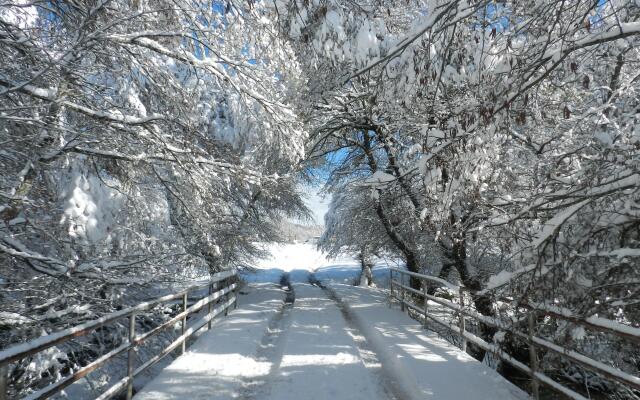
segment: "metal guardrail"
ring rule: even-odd
[[[555,344],[545,339],[535,336],[535,319],[538,314],[579,324],[593,330],[608,332],[623,339],[636,342],[640,341],[640,329],[621,324],[608,320],[591,318],[584,320],[577,317],[564,310],[540,305],[522,304],[527,310],[527,332],[520,332],[501,320],[480,314],[469,308],[465,308],[464,300],[466,292],[473,295],[472,291],[462,286],[455,285],[438,278],[395,268],[391,268],[389,297],[400,302],[401,310],[410,309],[423,316],[423,322],[426,328],[428,318],[458,334],[461,340],[461,347],[464,352],[469,341],[479,347],[496,355],[503,360],[531,377],[531,393],[534,399],[539,399],[539,385],[542,383],[574,400],[587,400],[584,396],[550,378],[539,369],[537,355],[537,347],[551,352],[582,367],[633,389],[640,390],[640,377],[635,376],[574,351]],[[496,345],[485,341],[465,329],[465,317],[471,318],[479,322],[510,333],[527,343],[529,347],[530,366],[520,362]],[[428,301],[431,301],[453,311],[458,317],[458,325],[448,322],[429,312]],[[428,289],[431,285],[445,287],[458,293],[458,304],[428,293]],[[421,280],[422,290],[417,290],[405,284],[405,275]],[[423,306],[416,305],[406,293],[410,293],[423,298]],[[400,280],[394,280],[395,276]]]
[[[237,307],[236,291],[238,287],[237,272],[229,270],[214,274],[208,283],[191,287],[180,292],[160,297],[73,327],[14,346],[0,352],[0,400],[9,400],[9,364],[31,356],[58,344],[64,343],[72,339],[88,335],[97,329],[121,319],[128,318],[128,341],[106,353],[68,376],[37,390],[22,399],[28,400],[45,399],[57,393],[78,380],[101,367],[107,362],[120,354],[127,352],[127,375],[114,384],[96,399],[104,400],[111,398],[126,389],[126,399],[131,400],[133,393],[133,385],[135,377],[154,365],[179,346],[181,355],[185,352],[187,339],[205,325],[210,329],[213,318],[222,313],[226,314],[231,306]],[[161,304],[181,299],[182,311],[167,321],[149,331],[140,334],[136,334],[136,315]],[[182,334],[159,353],[135,369],[135,356],[136,348],[150,338],[179,322]],[[207,305],[207,314],[192,326],[187,327],[187,317],[201,310]],[[188,295],[203,289],[208,289],[208,294],[188,307]],[[213,304],[217,299],[219,304]]]

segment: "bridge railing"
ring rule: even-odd
[[[551,318],[558,319],[581,325],[589,329],[608,333],[635,343],[640,343],[640,328],[636,328],[603,318],[594,317],[583,319],[574,315],[567,310],[542,304],[518,304],[527,310],[527,331],[523,332],[516,329],[511,325],[499,319],[482,315],[469,307],[465,307],[465,297],[473,299],[474,293],[463,286],[456,285],[436,277],[394,268],[390,270],[390,299],[399,301],[401,310],[409,309],[422,316],[425,328],[429,319],[447,328],[460,337],[462,350],[466,351],[467,342],[470,342],[483,349],[494,354],[502,360],[530,376],[532,397],[537,400],[539,396],[539,385],[542,383],[574,400],[587,400],[583,395],[552,379],[538,368],[538,348],[551,352],[568,361],[609,379],[636,390],[640,390],[640,378],[567,348],[558,345],[536,335],[535,326],[537,317],[543,315]],[[502,331],[508,332],[528,344],[529,350],[529,365],[522,363],[495,344],[487,342],[466,329],[466,318],[494,327]],[[452,311],[457,318],[457,323],[447,321],[430,311],[429,302],[430,301]],[[429,287],[444,287],[457,293],[459,301],[455,302],[429,294]],[[406,283],[408,276],[420,281],[422,289],[417,291]],[[423,299],[422,304],[417,304],[411,299],[416,296]]]
[[[207,324],[210,330],[213,318],[222,313],[227,314],[229,308],[237,305],[236,293],[238,286],[236,271],[229,270],[214,274],[206,284],[193,286],[179,292],[160,297],[104,316],[100,318],[45,336],[0,351],[0,400],[7,400],[9,396],[9,368],[11,364],[78,337],[86,336],[100,328],[124,319],[128,319],[128,340],[69,375],[31,393],[22,399],[32,400],[48,398],[92,372],[99,369],[105,364],[120,354],[127,353],[127,374],[101,394],[97,399],[109,399],[126,390],[127,400],[132,399],[134,379],[174,350],[180,347],[180,354],[185,352],[187,339]],[[157,354],[136,368],[135,363],[136,348],[165,329],[180,324],[180,335]],[[159,305],[170,303],[181,300],[181,312],[147,332],[136,333],[136,316],[152,309]],[[187,317],[207,307],[206,315],[191,326],[187,326]],[[194,295],[203,290],[208,290],[205,296],[188,305],[189,295]]]

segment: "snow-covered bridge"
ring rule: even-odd
[[[520,332],[499,319],[478,314],[469,303],[475,294],[441,279],[412,273],[380,263],[373,268],[373,278],[381,287],[352,286],[360,276],[360,265],[352,259],[328,260],[311,245],[299,244],[273,249],[274,260],[261,260],[254,274],[244,273],[240,283],[236,271],[220,272],[199,285],[170,293],[82,324],[0,351],[0,400],[27,395],[25,399],[45,399],[63,392],[70,399],[133,397],[138,400],[207,399],[430,399],[447,400],[470,399],[525,399],[529,396],[485,364],[478,362],[464,350],[467,340],[488,351],[530,377],[532,393],[537,397],[539,382],[571,399],[584,400],[583,395],[553,380],[537,367],[538,348],[629,387],[640,388],[640,378],[559,346],[535,334],[529,317],[529,332]],[[66,345],[73,341],[95,351],[95,357],[67,370],[65,376],[46,376],[26,388],[16,388],[17,363],[43,364],[64,361],[66,356],[77,357]],[[531,362],[526,364],[512,357],[495,343],[488,343],[468,330],[465,324],[478,321],[523,339],[529,349]],[[534,311],[540,315],[571,322],[636,341],[640,336],[640,330],[598,317],[583,321],[559,309],[541,309],[539,305]],[[426,328],[444,327],[443,334],[453,342],[459,341],[461,349]],[[409,285],[409,276],[420,281],[419,291]],[[436,296],[427,289],[436,286],[445,289]],[[156,335],[169,331],[162,341]],[[172,362],[167,355],[180,353]]]
[[[463,399],[527,399],[527,395],[492,370],[434,334],[422,329],[420,324],[395,308],[388,308],[386,295],[381,291],[336,284],[329,290],[307,283],[293,283],[291,289],[295,295],[295,301],[285,302],[286,292],[281,288],[266,284],[250,285],[246,294],[240,297],[241,306],[200,338],[185,354],[178,358],[134,397],[138,400],[201,399],[422,399],[454,400]]]

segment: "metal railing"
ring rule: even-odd
[[[397,299],[400,303],[401,310],[410,309],[422,316],[425,329],[429,319],[449,329],[460,337],[462,350],[466,351],[467,342],[471,342],[486,351],[493,353],[503,361],[530,376],[532,397],[537,400],[539,396],[539,385],[542,383],[574,400],[587,400],[584,396],[552,379],[539,369],[537,356],[539,348],[556,354],[560,357],[595,373],[633,389],[640,390],[640,378],[569,349],[565,348],[535,335],[535,325],[536,317],[541,315],[578,324],[593,330],[609,333],[626,340],[640,343],[640,329],[621,324],[614,321],[597,318],[582,319],[563,310],[542,305],[522,304],[522,307],[527,309],[527,332],[516,331],[513,326],[496,318],[482,315],[464,304],[465,294],[474,295],[472,291],[464,287],[452,284],[442,279],[395,268],[390,270],[390,300]],[[530,365],[522,363],[493,343],[489,343],[467,330],[465,321],[467,317],[486,325],[508,332],[527,343],[529,350]],[[458,319],[457,324],[446,321],[429,311],[429,300],[454,312]],[[429,287],[445,287],[458,293],[458,303],[429,294]],[[411,277],[420,281],[422,290],[417,290],[407,285],[405,277]],[[423,298],[423,305],[417,305],[407,293]]]
[[[214,274],[208,283],[191,287],[179,292],[154,299],[104,316],[98,319],[20,344],[14,346],[0,352],[0,400],[7,400],[9,396],[9,368],[10,364],[76,338],[85,336],[102,327],[123,319],[128,319],[128,341],[116,347],[69,375],[35,391],[23,398],[31,400],[48,398],[97,369],[120,354],[127,353],[127,374],[101,394],[97,399],[109,399],[126,389],[126,399],[132,399],[134,379],[174,350],[179,347],[181,355],[185,352],[187,339],[205,325],[210,329],[213,318],[222,313],[226,314],[231,306],[237,307],[236,291],[238,287],[236,271],[229,270]],[[181,328],[180,335],[159,353],[135,369],[135,357],[137,347],[152,337],[179,322]],[[181,302],[181,312],[149,331],[138,334],[136,330],[136,316],[157,306],[177,300]],[[191,326],[187,326],[187,317],[201,310],[206,306],[207,314]],[[208,294],[188,306],[188,295],[207,288]]]

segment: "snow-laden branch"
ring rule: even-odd
[[[565,207],[573,207],[578,204],[581,204],[589,199],[595,199],[623,191],[629,189],[638,187],[640,180],[640,174],[630,173],[630,171],[623,171],[622,176],[618,176],[610,177],[595,185],[590,182],[586,186],[584,183],[579,187],[571,187],[567,189],[559,190],[537,198],[530,204],[514,214],[505,216],[496,216],[490,219],[483,225],[486,227],[495,227],[508,224],[520,219],[529,213],[542,210],[549,206],[547,210],[556,209],[562,209]]]
[[[26,246],[16,239],[4,236],[0,238],[0,240],[5,243],[0,243],[0,251],[10,256],[25,260],[30,266],[39,272],[52,276],[60,276],[65,274],[68,269],[68,265],[62,261],[51,257],[45,256],[37,252],[28,249]],[[50,267],[43,267],[35,262],[39,262],[49,266]]]
[[[534,239],[531,244],[532,248],[537,248],[548,240],[548,239],[557,234],[558,230],[581,209],[593,200],[588,199],[563,209],[557,214],[543,224],[543,229]]]
[[[347,78],[343,80],[342,84],[345,84],[356,77],[365,73],[371,70],[377,66],[389,61],[396,57],[400,56],[410,45],[429,31],[433,30],[432,34],[434,35],[463,20],[471,16],[479,10],[486,6],[490,1],[485,0],[473,5],[462,1],[456,0],[440,6],[441,10],[433,10],[423,23],[396,43],[384,56],[373,59],[364,67],[356,71]],[[439,22],[443,22],[442,26],[438,26],[437,29],[433,29]],[[455,16],[446,18],[452,11]],[[468,6],[460,10],[460,8],[463,4]]]
[[[111,150],[106,150],[91,148],[80,146],[72,146],[65,150],[65,151],[105,158],[110,158],[130,162],[149,162],[192,163],[206,166],[215,167],[222,171],[229,171],[259,179],[271,180],[275,180],[286,177],[277,175],[266,175],[245,166],[232,164],[228,162],[215,160],[207,157],[191,155],[191,152],[186,150],[176,152],[187,156],[183,159],[166,154],[156,153],[152,154],[144,153],[133,155]]]
[[[640,22],[628,22],[616,24],[609,27],[605,31],[592,33],[580,39],[573,41],[565,41],[554,48],[547,50],[541,58],[543,62],[554,60],[556,61],[565,56],[578,50],[583,48],[597,45],[616,40],[621,39],[640,34]]]
[[[103,120],[114,123],[119,123],[129,125],[143,125],[155,121],[165,119],[161,114],[154,114],[144,117],[117,114],[93,109],[67,100],[60,101],[57,97],[56,90],[48,88],[41,88],[29,84],[23,85],[14,82],[10,82],[0,78],[0,84],[8,88],[14,88],[20,92],[42,100],[53,102],[59,102],[60,105],[98,120]]]
[[[245,85],[238,84],[234,78],[227,73],[222,64],[228,62],[223,59],[222,62],[208,58],[199,58],[190,52],[185,51],[181,52],[172,50],[141,33],[137,33],[126,35],[113,35],[105,37],[114,42],[122,44],[144,47],[157,53],[193,66],[205,69],[226,83],[231,85],[239,94],[248,96],[259,102],[267,111],[274,112],[276,111],[273,107],[288,109],[287,106],[275,100],[267,98],[263,95]],[[278,115],[272,115],[273,119],[278,119]]]

